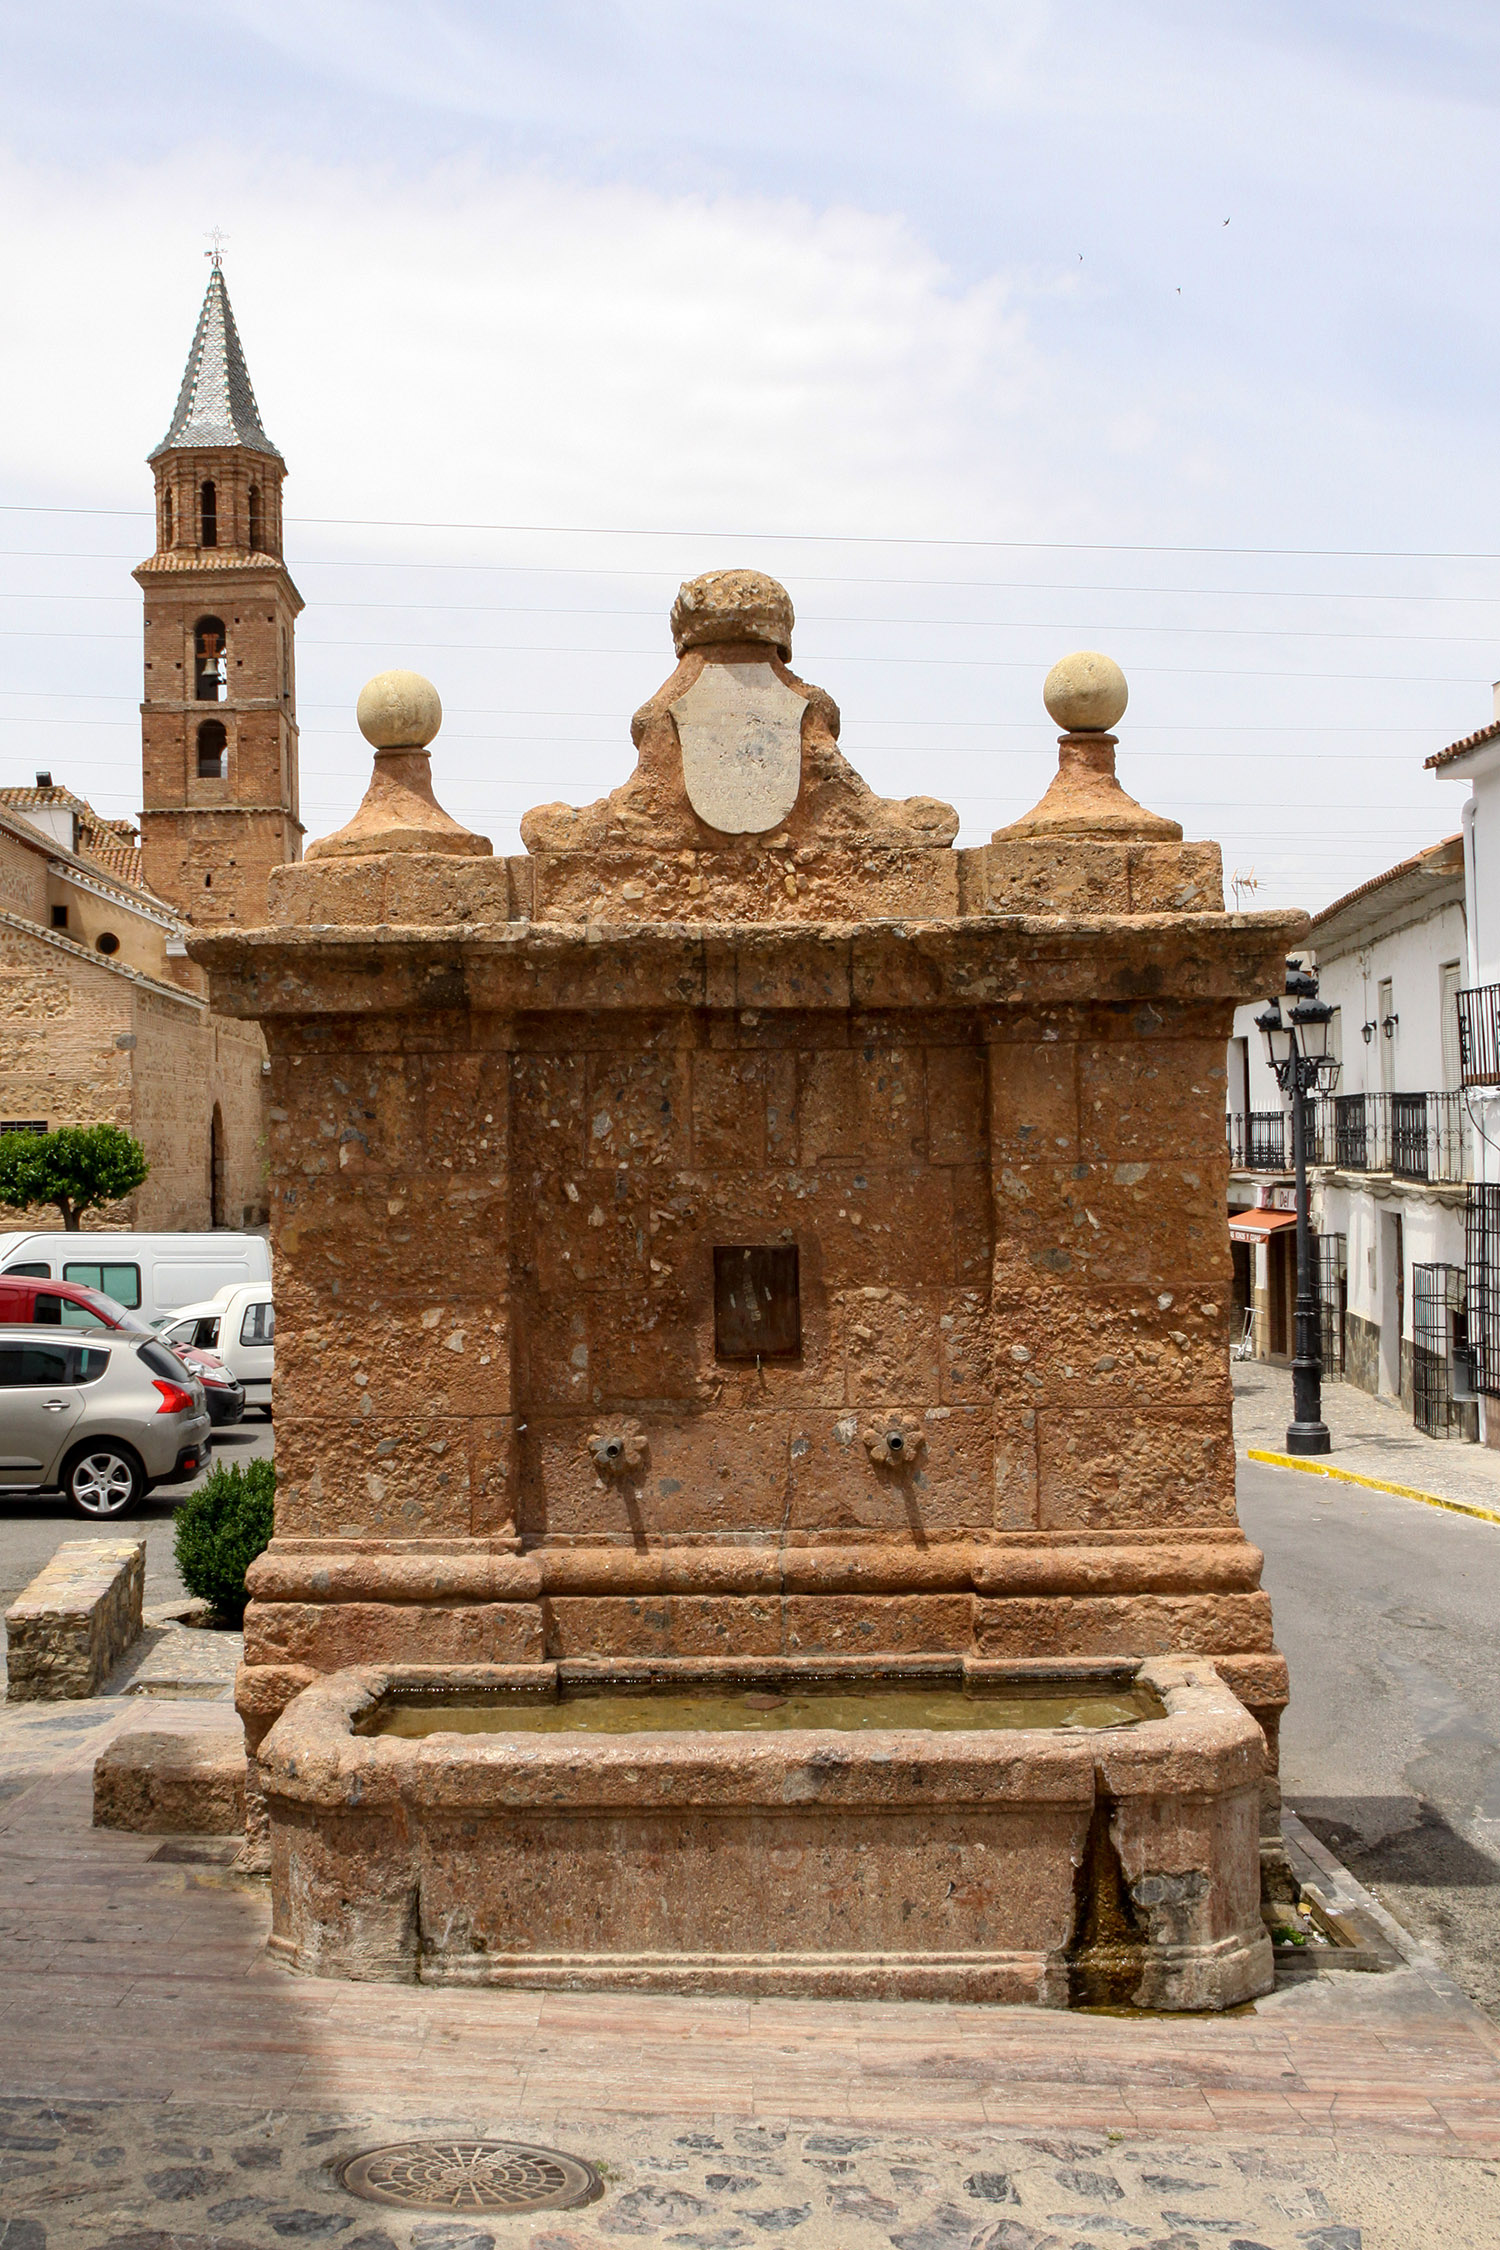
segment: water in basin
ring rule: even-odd
[[[960,1682],[941,1680],[877,1680],[857,1683],[848,1680],[760,1686],[564,1685],[557,1693],[507,1688],[468,1698],[397,1691],[374,1708],[358,1731],[414,1738],[437,1734],[586,1733],[613,1734],[745,1731],[922,1729],[944,1731],[1119,1728],[1166,1715],[1153,1691],[1135,1684],[1113,1689],[1089,1683],[967,1691]]]

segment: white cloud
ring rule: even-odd
[[[13,162],[0,176],[0,289],[16,316],[0,327],[0,470],[15,497],[88,508],[148,506],[145,454],[166,426],[201,293],[203,229],[225,225],[230,286],[267,427],[288,458],[289,556],[310,603],[299,632],[305,806],[314,834],[348,815],[368,766],[350,717],[360,681],[387,662],[410,662],[436,678],[451,716],[438,750],[441,794],[505,846],[527,802],[596,793],[628,770],[625,720],[669,667],[664,613],[678,577],[749,559],[787,580],[802,618],[797,654],[845,706],[849,750],[879,788],[948,793],[974,838],[1035,800],[1053,763],[1039,681],[1068,646],[1109,647],[1133,677],[1124,774],[1137,793],[1270,874],[1262,897],[1330,896],[1453,817],[1420,771],[1419,752],[1475,723],[1464,667],[1484,679],[1484,651],[1276,638],[1279,628],[1431,630],[1431,611],[1187,598],[1128,588],[1277,585],[1263,561],[738,538],[737,533],[1231,543],[1246,524],[1326,513],[1353,546],[1339,496],[1392,460],[1415,489],[1440,434],[1391,412],[1329,410],[1310,368],[1302,392],[1268,388],[1210,324],[1183,325],[1183,348],[1122,356],[1109,284],[1013,271],[1002,241],[979,277],[962,280],[908,220],[844,205],[499,172],[472,157],[425,169],[267,156],[226,144],[85,170]],[[88,547],[116,560],[87,565],[9,558],[2,587],[59,599],[4,604],[8,674],[0,747],[7,774],[64,767],[109,810],[137,803],[138,609],[124,567],[145,523],[12,515],[10,546]],[[650,526],[679,536],[605,539],[342,528],[314,517],[464,525]],[[1278,582],[1358,590],[1353,564]],[[1353,757],[1371,809],[1347,821]],[[112,732],[103,706],[65,706],[64,693],[118,698]],[[1430,739],[1348,732],[1403,723],[1431,727]],[[417,564],[507,565],[465,575]],[[1343,822],[1330,845],[1317,806]]]

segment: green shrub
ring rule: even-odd
[[[201,1485],[177,1509],[175,1519],[175,1553],[178,1570],[188,1591],[210,1602],[223,1617],[240,1624],[248,1600],[244,1578],[250,1565],[265,1549],[272,1538],[275,1470],[271,1460],[257,1459],[244,1463],[214,1465]]]

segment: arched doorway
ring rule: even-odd
[[[216,1101],[212,1109],[210,1127],[210,1214],[211,1226],[217,1229],[227,1225],[226,1160],[224,1126],[220,1106]]]

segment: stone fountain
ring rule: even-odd
[[[278,1311],[276,1539],[254,1569],[239,1694],[283,1957],[337,1974],[479,1981],[1232,2005],[1270,1982],[1259,1878],[1281,1867],[1274,1750],[1287,1684],[1255,1552],[1236,1522],[1229,1376],[1223,1060],[1234,1004],[1275,986],[1301,917],[1224,913],[1219,852],[1135,803],[1114,775],[1126,682],[1106,657],[1069,657],[1047,679],[1060,768],[1038,808],[979,848],[957,849],[951,807],[875,796],[840,754],[837,706],[791,671],[792,603],[774,580],[735,570],[685,584],[671,613],[677,668],[634,718],[635,771],[599,803],[531,811],[522,855],[502,859],[437,805],[429,772],[438,696],[413,674],[384,674],[359,699],[375,773],[355,819],[272,876],[268,927],[193,940],[220,1010],[261,1024],[274,1074],[270,1161]]]

